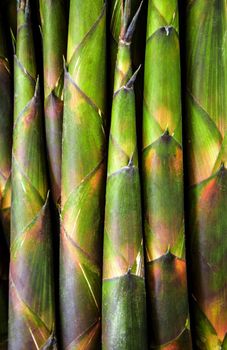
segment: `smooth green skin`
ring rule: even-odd
[[[146,47],[144,85],[143,124],[143,140],[142,163],[144,203],[144,220],[146,253],[148,297],[148,315],[150,322],[150,348],[155,349],[192,349],[189,325],[189,319],[185,254],[183,187],[182,122],[181,109],[180,58],[178,30],[178,4],[176,0],[164,1],[150,0],[148,4],[147,36]]]
[[[15,95],[14,106],[14,116],[12,174],[12,205],[11,228],[10,276],[9,311],[9,349],[28,350],[45,348],[50,349],[55,348],[54,325],[54,296],[52,249],[49,206],[48,202],[47,179],[45,169],[45,159],[44,140],[40,100],[33,46],[33,40],[28,11],[29,2],[19,1],[17,13],[17,40],[14,73],[14,91]]]
[[[40,0],[40,8],[42,28],[43,48],[44,70],[44,82],[45,104],[45,122],[47,146],[49,165],[49,170],[51,182],[52,195],[56,205],[60,202],[61,182],[61,159],[62,137],[63,104],[63,56],[66,56],[67,31],[66,24],[66,17],[65,4],[63,0]]]
[[[133,86],[126,86],[132,74],[130,51],[130,44],[119,41],[118,52],[115,73],[114,93],[112,107],[108,157],[108,168],[106,194],[106,200],[104,234],[103,275],[102,314],[102,349],[106,350],[111,349],[147,349],[146,318],[146,301],[144,271],[144,261],[142,232],[140,179],[139,178],[137,146],[135,100]]]
[[[106,4],[101,0],[93,2],[89,0],[71,0],[70,5],[67,60],[68,71],[65,71],[63,131],[62,166],[61,213],[60,276],[60,300],[62,340],[63,347],[69,349],[100,349],[101,315],[101,279],[102,257],[102,235],[103,227],[106,162],[105,102],[106,82]]]
[[[187,118],[186,131],[189,182],[190,186],[188,198],[190,212],[189,233],[190,272],[193,302],[192,315],[192,321],[195,332],[195,346],[199,349],[226,349],[227,319],[227,282],[226,275],[227,253],[227,242],[226,238],[227,226],[226,210],[227,210],[227,104],[226,98],[227,88],[227,66],[226,45],[227,23],[227,2],[214,0],[208,2],[204,0],[197,0],[188,3],[187,10],[186,42],[187,48]]]
[[[7,349],[8,325],[8,276],[9,254],[9,248],[6,243],[6,240],[9,245],[10,232],[9,230],[10,216],[10,188],[11,158],[12,136],[13,117],[12,112],[12,96],[11,75],[9,63],[7,58],[8,52],[6,45],[5,29],[3,25],[2,17],[0,15],[0,147],[1,151],[0,164],[0,349],[3,350]]]
[[[116,278],[108,279],[104,282],[103,293],[103,315],[110,315],[104,320],[103,329],[103,340],[102,349],[147,349],[146,330],[146,319],[143,318],[146,314],[144,283],[143,279],[133,274],[126,275]]]

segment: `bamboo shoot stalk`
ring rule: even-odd
[[[181,103],[181,79],[179,43],[178,4],[177,0],[149,0],[148,7],[147,32],[144,83],[143,138],[142,165],[144,202],[144,219],[146,254],[146,273],[148,293],[148,311],[150,340],[149,344],[151,349],[192,349],[189,325],[189,314],[185,252],[183,182],[182,122]]]
[[[54,309],[54,292],[51,229],[50,225],[49,198],[45,165],[44,132],[42,112],[35,59],[32,26],[30,19],[30,4],[28,0],[20,0],[17,4],[17,29],[16,52],[14,63],[14,119],[12,165],[12,204],[11,227],[10,271],[9,314],[9,350],[56,349]]]
[[[102,0],[93,1],[89,0],[70,0],[67,58],[67,68],[65,72],[64,97],[62,167],[61,216],[60,273],[60,300],[62,339],[63,349],[99,349],[101,341],[101,281],[104,203],[106,164],[106,108],[105,104],[106,84],[106,3]]]
[[[102,350],[120,349],[147,349],[146,301],[144,267],[143,241],[141,211],[141,199],[137,144],[135,98],[133,85],[138,71],[132,74],[131,50],[131,41],[140,7],[131,23],[129,23],[131,1],[126,0],[124,6],[115,72],[114,92],[113,97],[109,143],[105,217],[104,237],[102,313]]]
[[[145,48],[145,42],[144,38],[146,30],[146,14],[147,6],[145,1],[140,11],[140,15],[137,20],[137,25],[134,32],[131,45],[131,54],[132,64],[133,70],[141,64],[141,73],[137,77],[135,83],[136,93],[136,97],[142,95],[143,95],[142,81],[143,79],[143,67]],[[111,91],[111,97],[113,93],[115,70],[116,62],[118,50],[118,45],[121,28],[122,18],[123,11],[122,10],[125,0],[111,0],[110,3],[110,43],[110,69]],[[131,0],[131,4],[130,17],[131,21],[135,14],[140,4],[141,0]],[[137,102],[135,107],[140,108],[141,100],[138,100],[138,104]]]
[[[187,87],[187,113],[186,134],[189,184],[188,198],[189,208],[189,249],[192,310],[192,323],[194,330],[196,348],[210,350],[227,349],[227,279],[226,275],[227,253],[227,153],[227,50],[226,42],[227,30],[227,0],[214,0],[210,1],[196,0],[192,2],[188,1],[186,11],[186,51],[187,75],[186,79]]]
[[[66,26],[66,14],[64,2],[63,0],[52,1],[40,0],[40,8],[42,29],[44,64],[44,83],[45,105],[45,122],[47,146],[49,165],[49,171],[51,183],[52,196],[57,207],[60,202],[61,182],[61,159],[62,137],[63,102],[63,82],[64,78],[63,59],[63,55],[65,58],[66,52],[67,33]]]

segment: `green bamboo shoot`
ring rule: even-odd
[[[55,349],[54,289],[53,276],[52,245],[47,180],[45,169],[45,156],[42,111],[40,102],[39,85],[36,68],[32,30],[30,19],[30,6],[28,0],[19,0],[17,7],[17,33],[16,52],[14,64],[14,121],[12,163],[12,203],[11,226],[10,279],[9,308],[9,350]]]
[[[48,155],[52,194],[56,206],[60,201],[61,183],[61,158],[62,136],[63,101],[63,58],[66,54],[67,31],[66,30],[66,16],[64,2],[63,0],[52,1],[40,0],[40,8],[42,27],[44,66],[44,82],[45,104],[45,119],[46,135]]]
[[[146,264],[148,295],[148,305],[150,325],[150,348],[155,349],[192,349],[189,326],[189,314],[185,254],[183,180],[182,127],[181,102],[181,82],[178,17],[178,0],[150,0],[148,7],[147,34],[144,85],[143,144],[142,162],[144,198],[144,222],[146,245]]]
[[[65,71],[63,131],[62,166],[61,217],[60,274],[60,300],[62,335],[62,341],[64,349],[96,349],[100,348],[101,314],[101,281],[103,226],[106,165],[105,97],[106,87],[106,3],[102,0],[70,0],[70,6],[67,61],[68,70]]]
[[[227,0],[196,0],[192,2],[188,0],[187,9],[186,45],[187,53],[187,120],[186,129],[189,183],[190,188],[188,200],[190,209],[189,226],[189,237],[190,275],[192,291],[192,322],[195,332],[195,345],[197,349],[215,350],[220,349],[227,349],[227,279],[226,275],[227,257],[227,158],[227,44]]]
[[[102,350],[121,349],[147,349],[146,318],[146,301],[144,267],[143,239],[142,234],[141,202],[140,181],[139,176],[136,125],[135,96],[133,87],[137,72],[132,75],[131,49],[132,34],[139,11],[129,25],[130,1],[126,1],[122,18],[121,32],[119,40],[118,50],[115,73],[114,93],[113,97],[109,145],[105,219],[104,238],[102,315]]]

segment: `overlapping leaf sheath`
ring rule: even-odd
[[[111,71],[111,75],[112,83],[114,83],[115,69],[118,50],[118,46],[119,38],[121,30],[122,17],[123,11],[122,11],[124,4],[124,0],[111,0],[110,3],[110,49]],[[140,1],[141,0],[132,0],[130,4],[131,9],[130,10],[130,15],[132,18],[134,11],[138,8]]]
[[[40,0],[40,8],[42,24],[43,43],[44,65],[44,81],[45,103],[45,120],[49,167],[53,199],[56,204],[60,202],[61,168],[61,157],[62,135],[63,100],[62,98],[63,78],[63,57],[66,53],[66,45],[67,39],[65,7],[65,4],[63,0],[48,1],[44,0]]]
[[[131,41],[131,27],[127,30],[127,15],[126,11],[129,1],[125,3],[125,21],[122,25],[122,29],[120,38],[116,65],[109,145],[105,219],[103,269],[102,325],[102,349],[147,349],[146,320],[146,304],[143,245],[141,211],[141,198],[137,147],[135,100],[133,85],[136,75],[132,76],[130,45]]]
[[[146,244],[146,258],[150,329],[150,347],[166,349],[191,349],[191,341],[189,327],[189,320],[184,236],[183,169],[182,144],[182,127],[181,106],[180,65],[178,16],[177,0],[166,1],[150,0],[148,11],[144,90],[143,141],[142,165],[143,169],[144,201],[144,221]]]
[[[10,223],[11,187],[10,183],[11,165],[12,129],[13,123],[13,118],[12,111],[13,113],[12,94],[12,82],[9,62],[7,56],[8,56],[6,32],[3,23],[2,12],[0,15],[0,350],[7,349],[8,308],[8,276],[9,254],[9,248],[5,242],[9,243],[10,231]]]
[[[190,209],[190,275],[192,287],[193,307],[192,317],[196,338],[195,342],[198,349],[227,349],[227,277],[226,273],[227,259],[227,168],[227,79],[227,0],[197,0],[188,3],[187,13],[187,120],[188,171],[190,184],[190,195],[189,199]]]
[[[9,349],[15,350],[50,349],[54,348],[54,303],[53,288],[51,235],[47,185],[45,167],[45,156],[43,130],[39,91],[39,84],[36,69],[31,25],[29,19],[29,1],[19,1],[17,12],[17,39],[14,74],[14,89],[15,97],[14,104],[13,158],[12,179],[12,204],[11,227],[11,251],[10,274],[9,323]]]
[[[101,281],[103,220],[104,204],[106,143],[105,126],[105,73],[106,10],[106,6],[103,0],[71,0],[70,5],[69,31],[68,38],[68,69],[65,73],[64,111],[63,126],[62,173],[62,186],[61,199],[62,203],[61,218],[61,238],[60,291],[62,335],[63,348],[68,349],[98,349],[100,345]]]
[[[110,3],[110,73],[112,86],[114,82],[115,68],[118,49],[118,44],[121,28],[122,15],[122,11],[124,4],[124,0],[111,0]],[[144,4],[140,11],[140,15],[138,19],[138,24],[135,31],[131,46],[133,67],[134,66],[138,67],[144,60],[144,35],[146,24],[145,26],[146,21],[144,17],[146,16],[146,4]],[[130,7],[130,17],[132,18],[135,14],[141,2],[140,0],[131,0]],[[142,77],[142,74],[140,74],[135,82],[138,82],[138,78]]]

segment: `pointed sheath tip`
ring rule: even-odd
[[[52,332],[49,338],[45,344],[45,349],[49,348],[52,349],[57,349],[57,339],[54,332]]]
[[[143,3],[144,0],[142,0],[130,24],[128,25],[128,23],[129,17],[127,12],[128,11],[124,10],[123,18],[124,16],[124,23],[123,30],[120,36],[120,40],[128,44],[130,44],[132,39],[133,34],[135,30],[136,25]],[[126,30],[127,24],[128,26],[128,28]]]
[[[168,127],[167,127],[164,133],[164,135],[170,135]]]
[[[134,155],[133,153],[129,160],[128,165],[129,168],[133,167],[134,161],[133,163],[134,159]]]
[[[166,254],[165,254],[160,258],[163,259],[167,262],[167,261],[171,262],[172,261],[176,258],[171,252],[171,248],[169,244]]]
[[[141,68],[141,64],[140,64],[136,71],[134,73],[125,86],[127,90],[128,89],[132,89],[135,81],[139,72]]]
[[[160,29],[161,31],[164,35],[168,36],[172,33],[173,29],[173,26],[172,25],[169,25],[165,26]]]
[[[163,142],[168,143],[171,139],[172,138],[169,132],[168,126],[163,134],[162,133],[161,139]]]
[[[132,91],[134,84],[135,81],[139,71],[141,67],[141,65],[140,65],[129,80],[128,81],[126,84],[126,85],[121,86],[119,89],[114,92],[113,97],[115,97],[119,92],[123,90],[128,92],[131,91]]]
[[[128,278],[131,274],[131,267],[129,267],[127,273]]]

